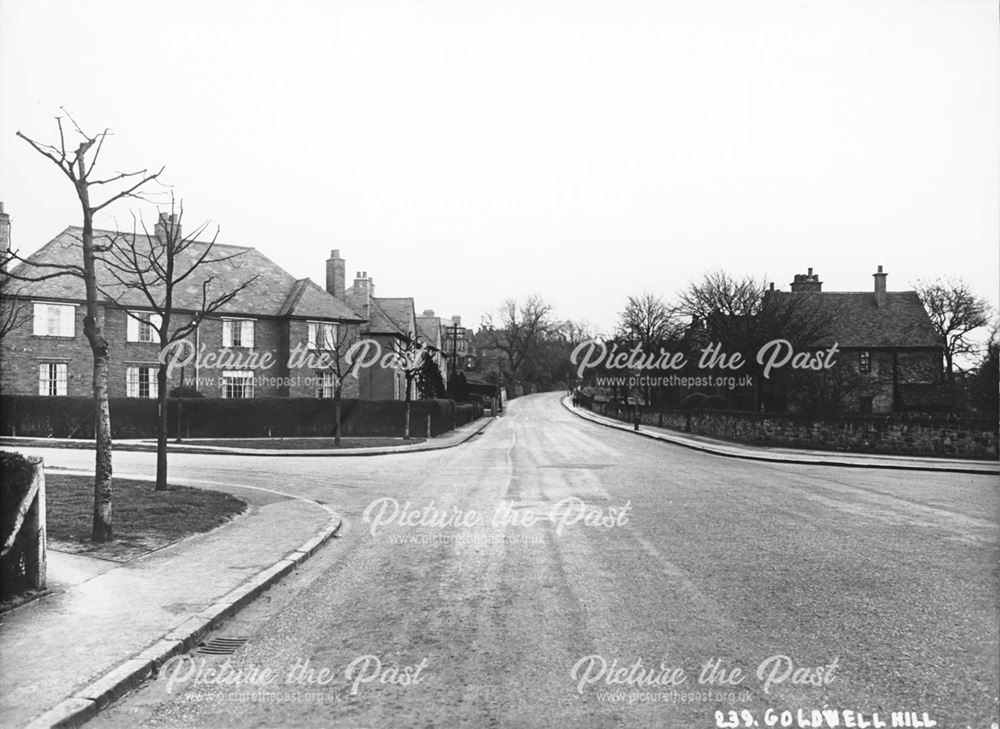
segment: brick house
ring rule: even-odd
[[[201,308],[203,284],[209,288],[210,298],[235,289],[255,275],[251,283],[214,314],[204,319],[188,338],[186,350],[178,350],[178,365],[187,353],[191,361],[175,368],[168,381],[171,389],[182,385],[193,387],[207,397],[330,397],[333,393],[333,374],[320,366],[314,355],[325,339],[342,328],[359,330],[364,317],[309,279],[296,279],[254,248],[215,244],[211,258],[234,257],[201,266],[175,290],[173,316],[178,323],[189,321]],[[30,309],[26,324],[8,333],[0,344],[0,391],[7,394],[88,396],[92,394],[92,359],[82,326],[86,308],[84,282],[73,275],[34,281],[8,281],[4,288],[5,298]],[[99,319],[110,348],[109,396],[113,397],[156,397],[159,348],[154,314],[141,292],[124,290],[117,285],[106,264],[97,262],[98,285],[120,302],[107,297],[100,304]],[[82,257],[80,227],[69,227],[11,271],[26,277],[53,272],[39,264],[78,264]],[[344,384],[344,397],[358,397],[358,378],[348,377]],[[180,225],[164,215],[154,228],[153,236],[163,236],[167,225]],[[184,254],[190,257],[202,255],[209,243],[196,241]],[[96,243],[121,233],[101,230],[94,232]],[[138,245],[149,245],[150,238],[139,236]]]
[[[840,410],[847,412],[885,413],[907,411],[938,411],[950,409],[951,400],[944,382],[943,359],[943,342],[936,332],[927,313],[915,291],[887,291],[887,274],[878,266],[872,291],[863,292],[830,292],[822,290],[822,283],[811,268],[804,274],[796,274],[788,292],[768,291],[771,296],[808,296],[819,312],[831,322],[827,345],[836,342],[839,348],[836,366],[829,377],[839,378],[841,390],[838,396]]]
[[[326,291],[338,301],[343,303],[362,317],[363,321],[360,330],[360,338],[374,341],[383,355],[389,354],[398,348],[419,340],[414,300],[409,297],[375,297],[373,278],[365,271],[358,272],[352,286],[346,288],[346,261],[340,255],[339,250],[333,250],[326,264],[327,284]],[[358,375],[359,398],[377,400],[391,399],[400,400],[406,398],[406,383],[404,374],[398,369],[377,365],[360,369]],[[416,399],[415,381],[412,386],[411,398]]]

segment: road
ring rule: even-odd
[[[181,662],[98,716],[93,727],[710,727],[743,709],[763,727],[767,709],[879,712],[926,712],[939,726],[988,727],[997,717],[998,654],[998,486],[996,477],[758,463],[703,454],[588,424],[565,411],[553,394],[520,399],[481,436],[454,450],[368,458],[267,458],[173,455],[173,477],[268,486],[335,505],[346,521],[340,537],[217,633],[249,640],[234,655]],[[150,472],[151,454],[117,453],[117,473]],[[446,524],[416,523],[431,505]],[[67,465],[88,455],[61,450]],[[711,682],[705,663],[718,667]]]

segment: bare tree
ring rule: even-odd
[[[218,311],[259,277],[255,275],[223,288],[217,273],[195,277],[194,283],[200,294],[197,304],[182,323],[176,323],[177,293],[189,285],[198,270],[208,271],[246,255],[246,251],[225,255],[212,255],[219,232],[217,228],[209,241],[198,241],[199,236],[209,227],[206,222],[186,236],[182,236],[183,202],[176,209],[172,199],[169,215],[162,215],[152,235],[143,222],[138,225],[133,217],[133,232],[116,236],[102,248],[100,259],[114,283],[98,287],[101,294],[122,309],[128,309],[130,303],[138,299],[143,309],[148,309],[153,315],[143,321],[155,332],[162,354],[170,345],[192,334],[205,318]],[[157,400],[158,404],[156,490],[167,490],[168,390],[168,359],[161,355],[157,375]]]
[[[360,339],[360,334],[357,326],[335,324],[331,323],[326,327],[321,323],[316,323],[317,332],[310,338],[314,339],[316,348],[322,358],[321,363],[326,371],[333,375],[333,394],[335,415],[334,434],[335,445],[340,447],[342,438],[342,397],[344,380],[352,372],[352,365],[347,358],[348,352]]]
[[[945,370],[949,382],[954,382],[957,365],[956,360],[979,353],[982,347],[976,343],[970,335],[976,330],[986,327],[990,321],[991,307],[985,299],[973,293],[968,284],[963,279],[936,279],[932,281],[918,281],[916,290],[926,310],[937,333],[944,341]]]
[[[392,347],[397,357],[397,367],[403,373],[405,384],[405,407],[404,430],[404,440],[410,439],[411,421],[411,409],[413,385],[421,370],[426,347],[416,339],[408,338],[404,340],[397,340]]]
[[[642,344],[644,348],[652,348],[662,342],[679,339],[683,332],[683,326],[673,310],[664,303],[661,298],[649,292],[629,297],[624,311],[619,314],[619,331],[625,338]]]
[[[28,302],[20,297],[20,290],[16,284],[16,280],[7,273],[7,265],[15,260],[14,255],[9,252],[5,252],[0,260],[0,339],[4,338],[9,333],[21,327],[31,319],[31,312]]]
[[[811,293],[769,291],[763,282],[748,276],[735,277],[723,271],[715,271],[690,284],[680,295],[677,309],[680,313],[688,315],[705,327],[710,338],[730,354],[740,352],[750,370],[757,376],[753,377],[752,408],[758,410],[760,403],[761,369],[755,357],[756,350],[768,342],[779,338],[787,340],[797,349],[812,349],[827,339],[836,314],[832,305],[821,306],[819,299]]]
[[[493,349],[499,350],[507,361],[511,379],[516,381],[525,366],[539,351],[542,341],[556,326],[552,316],[553,312],[552,307],[535,294],[520,306],[515,299],[508,299],[498,311],[499,320],[495,325],[492,316],[487,316],[483,322],[487,343]]]
[[[95,135],[86,134],[67,112],[63,111],[72,126],[72,133],[78,140],[75,149],[67,141],[62,117],[56,117],[59,139],[58,146],[38,142],[18,131],[17,135],[56,166],[70,181],[80,204],[82,215],[82,264],[44,264],[50,273],[37,276],[32,280],[59,275],[75,275],[83,279],[86,292],[86,313],[84,319],[84,332],[93,354],[93,392],[95,403],[95,431],[96,453],[92,539],[98,543],[113,539],[112,512],[112,446],[108,386],[109,347],[103,332],[99,316],[99,295],[96,273],[98,247],[94,240],[93,219],[95,214],[121,199],[141,197],[140,190],[160,175],[163,168],[151,173],[146,169],[130,172],[117,172],[109,176],[95,179],[93,173],[104,143],[111,132],[107,129]],[[105,188],[108,184],[119,188],[99,202],[92,199],[92,193]]]

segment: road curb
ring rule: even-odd
[[[866,463],[833,460],[826,458],[811,458],[807,455],[790,459],[779,455],[753,451],[735,452],[725,450],[707,443],[689,441],[681,437],[648,431],[635,430],[633,426],[590,412],[585,412],[571,406],[569,396],[559,400],[564,408],[581,419],[602,426],[690,449],[723,457],[765,462],[799,465],[814,465],[835,467],[914,471],[937,473],[957,473],[979,475],[996,475],[1000,470],[1000,463],[982,462],[983,468],[964,467],[957,464],[928,464],[924,466],[917,464],[896,464],[884,462]],[[731,448],[740,448],[742,444],[732,444]],[[833,457],[846,454],[830,454]],[[866,454],[848,454],[860,456]]]
[[[339,450],[332,449],[296,450],[230,448],[223,446],[197,446],[168,448],[168,453],[176,454],[248,456],[275,457],[364,457],[424,452],[449,449],[463,444],[481,433],[498,418],[494,416],[486,419],[485,423],[461,439],[447,445],[421,444],[413,447],[405,446],[397,446],[382,448]],[[24,438],[25,443],[19,443],[10,436],[5,436],[0,447],[13,448],[20,447],[46,448],[85,449],[92,447],[92,441],[73,441]],[[156,452],[155,444],[144,445],[116,442],[114,447],[116,451],[127,452]]]
[[[191,649],[209,632],[250,604],[256,597],[287,575],[336,535],[343,523],[342,516],[325,507],[330,515],[326,525],[300,546],[226,594],[218,601],[195,615],[189,617],[159,638],[141,652],[36,718],[26,725],[24,729],[71,729],[81,726],[113,702],[151,677],[170,659]]]

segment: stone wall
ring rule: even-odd
[[[998,459],[998,427],[984,420],[973,420],[935,415],[903,414],[886,415],[814,416],[711,410],[657,410],[642,409],[639,416],[643,424],[754,445],[848,452],[986,459]],[[634,412],[615,405],[595,405],[595,411],[632,423]]]

